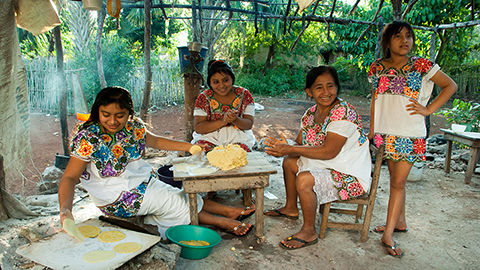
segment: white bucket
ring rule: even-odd
[[[93,10],[96,11],[101,10],[103,2],[103,0],[83,0],[83,4],[85,9],[89,10]]]

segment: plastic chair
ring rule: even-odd
[[[360,242],[366,242],[368,236],[369,228],[374,207],[381,169],[385,146],[381,145],[375,155],[375,163],[373,171],[372,182],[369,194],[365,194],[359,197],[341,201],[340,200],[324,204],[320,206],[319,211],[322,216],[321,220],[319,236],[321,239],[325,238],[327,228],[333,228],[351,230],[361,230],[361,235]],[[332,222],[328,221],[329,215],[331,213],[337,213],[351,215],[355,215],[355,223],[339,222]],[[332,208],[330,203],[343,204],[356,204],[358,205],[356,210],[341,208]],[[362,223],[357,223],[362,217],[364,204],[366,207],[365,216]]]

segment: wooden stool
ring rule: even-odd
[[[358,205],[356,210],[337,208],[331,208],[331,202],[320,206],[319,211],[322,216],[319,235],[321,239],[325,238],[327,228],[334,228],[352,230],[361,230],[361,235],[360,242],[366,242],[368,236],[369,228],[373,211],[377,191],[384,152],[385,145],[381,145],[378,150],[375,156],[376,161],[373,172],[371,188],[368,195],[366,194],[356,198],[342,201],[339,200],[332,203],[358,204]],[[355,215],[355,223],[339,222],[329,222],[328,219],[330,213],[338,213],[351,215]],[[357,221],[362,218],[364,204],[366,207],[365,216],[362,224]]]

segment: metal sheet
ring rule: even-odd
[[[47,237],[35,242],[19,247],[16,252],[20,255],[25,257],[35,262],[53,269],[77,269],[102,270],[115,269],[160,241],[160,237],[148,234],[141,233],[121,228],[117,226],[95,219],[90,219],[77,225],[77,226],[90,225],[99,227],[102,231],[117,230],[123,232],[126,236],[123,240],[113,243],[104,243],[95,238],[86,238],[83,244],[63,231]],[[113,246],[125,242],[135,242],[139,243],[143,246],[139,251],[127,254],[122,254],[116,253],[114,258],[108,261],[94,264],[85,262],[82,257],[88,252],[99,250],[108,250],[113,251]]]

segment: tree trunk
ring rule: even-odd
[[[97,69],[101,87],[103,88],[107,87],[107,84],[105,79],[103,66],[102,49],[101,40],[102,42],[102,35],[105,17],[106,17],[106,11],[105,6],[104,8],[103,5],[101,10],[97,12],[97,23],[96,44],[96,51]]]
[[[147,118],[151,88],[152,83],[151,60],[151,4],[150,0],[144,1],[145,22],[144,41],[145,39],[144,46],[144,64],[145,82],[145,86],[143,95],[143,99],[140,112],[140,116],[143,121],[147,123]]]
[[[69,156],[69,139],[67,119],[67,95],[66,82],[64,68],[63,63],[64,59],[63,54],[63,48],[61,38],[60,26],[56,26],[53,30],[55,37],[55,47],[57,58],[57,75],[59,79],[59,112],[62,136],[63,147],[65,156]]]
[[[272,67],[272,62],[275,55],[275,44],[273,44],[269,46],[269,50],[266,61],[264,67],[261,72],[263,73],[261,74],[265,74],[266,70]]]

